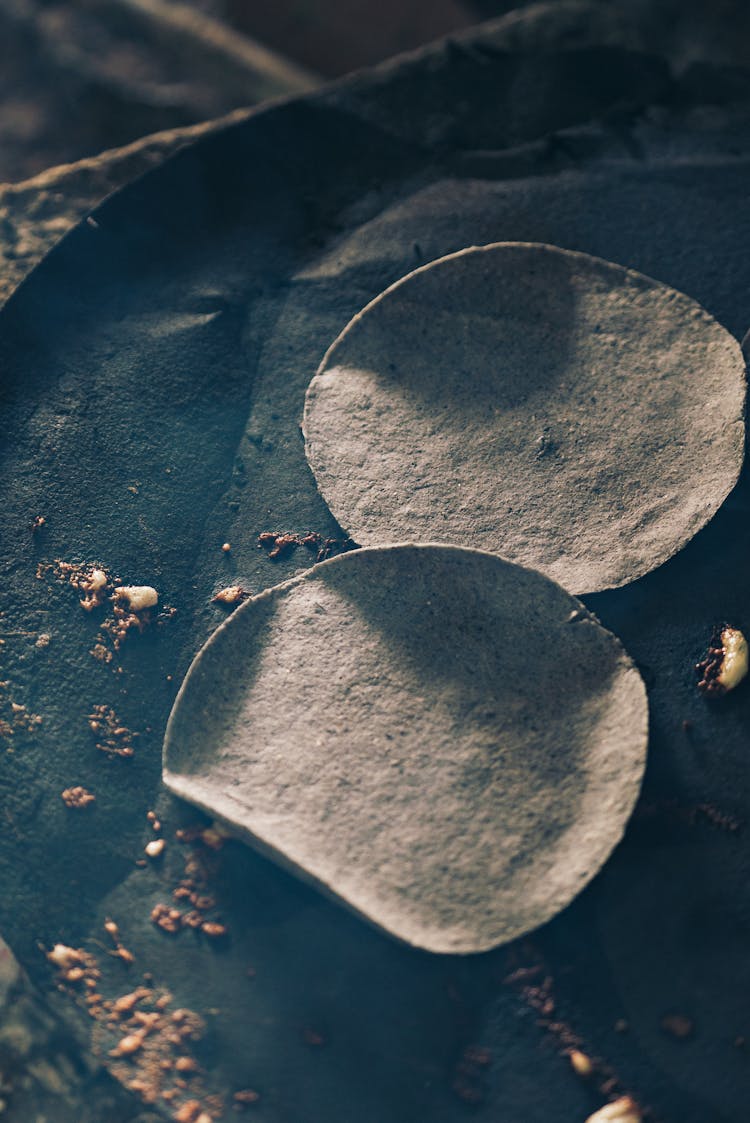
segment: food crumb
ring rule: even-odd
[[[245,600],[249,595],[241,585],[233,585],[224,588],[217,592],[212,599],[212,603],[217,603],[221,605],[233,606],[238,604]]]
[[[642,1123],[642,1114],[636,1102],[629,1096],[624,1096],[606,1105],[587,1119],[585,1123]]]
[[[261,1099],[260,1095],[257,1091],[247,1088],[249,1089],[243,1089],[234,1093],[233,1098],[235,1105],[244,1106],[257,1103]]]
[[[35,642],[35,647],[40,648],[44,648],[48,646],[51,640],[51,637],[49,633],[40,633]]]
[[[673,1013],[663,1016],[660,1021],[660,1025],[663,1031],[675,1038],[683,1040],[692,1036],[694,1029],[694,1024],[692,1020],[685,1015]]]
[[[166,841],[162,838],[151,840],[145,847],[145,852],[150,859],[155,859],[161,856],[166,846]]]
[[[222,546],[222,551],[225,553],[229,553],[231,550],[231,545],[229,542],[225,542]]]
[[[132,758],[134,751],[132,744],[133,739],[138,736],[122,724],[113,709],[105,705],[94,705],[92,712],[88,716],[89,726],[96,739],[96,748],[103,752],[111,758],[115,757]]]
[[[576,1049],[572,1049],[568,1055],[569,1060],[572,1067],[576,1074],[584,1078],[591,1076],[594,1071],[594,1066],[589,1056],[580,1050]]]
[[[141,586],[119,586],[114,589],[114,596],[117,600],[126,601],[131,611],[140,612],[153,607],[158,603],[158,593],[152,586],[145,585]]]
[[[64,789],[61,794],[61,798],[68,808],[81,809],[93,803],[96,799],[95,795],[82,786],[77,786]]]
[[[695,670],[699,677],[698,688],[699,692],[708,697],[718,697],[736,688],[748,673],[749,657],[747,640],[739,629],[725,625],[714,629],[706,657],[696,665]]]

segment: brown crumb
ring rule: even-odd
[[[134,754],[132,742],[139,734],[132,732],[122,724],[113,709],[105,705],[94,705],[92,712],[88,716],[89,726],[96,739],[96,747],[110,757],[132,758]]]
[[[678,1039],[686,1039],[692,1036],[694,1029],[694,1023],[690,1018],[684,1015],[676,1013],[672,1013],[663,1016],[660,1020],[660,1025],[663,1031]]]
[[[348,538],[341,539],[325,538],[315,531],[310,531],[301,536],[290,533],[283,533],[266,531],[261,533],[258,537],[259,546],[267,551],[269,559],[275,560],[287,556],[298,547],[303,547],[314,553],[316,562],[319,562],[338,553],[347,552],[356,548],[355,542]]]
[[[211,602],[225,606],[235,606],[247,599],[249,595],[241,585],[232,585],[222,589],[214,595]]]
[[[70,788],[64,789],[61,795],[61,797],[66,806],[73,809],[81,809],[95,802],[96,798],[95,795],[82,786],[77,786]]]
[[[207,921],[203,921],[200,926],[203,933],[211,939],[217,939],[226,935],[228,930],[226,926],[217,922]]]
[[[164,904],[157,904],[151,911],[150,918],[152,922],[164,931],[173,934],[179,932],[182,926],[182,920],[183,914],[177,909],[172,908]]]
[[[116,1047],[110,1051],[110,1056],[129,1056],[141,1049],[143,1045],[145,1034],[142,1032],[127,1035],[121,1039]]]
[[[588,1078],[594,1073],[594,1065],[589,1056],[580,1050],[576,1049],[571,1049],[568,1055],[571,1066],[576,1073],[583,1078]]]
[[[113,653],[105,645],[98,641],[90,650],[90,653],[96,660],[105,664],[111,663],[113,658]]]
[[[44,516],[38,515],[34,517],[31,526],[31,531],[32,535],[37,535],[43,530],[46,525],[46,520]]]
[[[233,1098],[235,1104],[242,1106],[250,1105],[259,1102],[260,1098],[260,1094],[256,1091],[248,1088],[249,1089],[243,1089],[234,1093]]]
[[[182,1074],[189,1073],[195,1073],[199,1071],[199,1066],[196,1060],[192,1057],[184,1055],[177,1058],[175,1062],[175,1066],[176,1071]]]

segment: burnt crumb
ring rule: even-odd
[[[697,688],[699,692],[709,699],[720,697],[737,686],[747,674],[748,666],[748,647],[743,633],[738,629],[723,623],[713,629],[707,653],[703,660],[696,664],[695,671],[698,678]]]
[[[692,828],[704,823],[727,833],[736,833],[742,829],[743,823],[738,817],[721,809],[709,802],[688,806],[680,804],[676,799],[650,802],[640,802],[634,814],[634,821],[659,821],[665,823],[682,825]]]
[[[105,705],[94,705],[92,712],[88,717],[89,727],[96,738],[96,748],[111,758],[117,757],[132,758],[134,754],[132,742],[138,735],[130,730],[121,723],[113,709]]]
[[[570,1024],[565,1021],[558,1010],[554,978],[541,958],[530,945],[526,944],[519,948],[513,948],[509,956],[511,969],[503,980],[504,984],[514,988],[525,1005],[536,1014],[536,1025],[547,1033],[576,1074],[590,1081],[605,1098],[620,1097],[624,1099],[630,1099],[619,1075],[612,1066],[596,1054]],[[643,1113],[644,1118],[651,1115],[647,1108]],[[527,962],[517,962],[523,956]]]
[[[464,1049],[455,1065],[451,1081],[451,1091],[466,1103],[478,1104],[484,1101],[485,1095],[483,1084],[483,1080],[492,1060],[489,1050],[479,1045],[471,1044]]]
[[[263,532],[258,537],[259,546],[266,550],[270,559],[275,560],[288,556],[299,547],[303,547],[314,554],[316,563],[338,554],[348,552],[357,548],[355,543],[349,538],[340,539],[326,538],[316,532],[310,531],[301,536],[293,533]]]
[[[96,801],[95,795],[82,786],[77,786],[63,790],[61,797],[66,806],[73,809],[83,809]]]
[[[684,1040],[691,1037],[694,1032],[694,1023],[690,1018],[682,1014],[676,1013],[671,1013],[663,1016],[660,1020],[660,1026],[663,1031],[669,1035],[679,1040]]]

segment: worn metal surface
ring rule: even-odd
[[[561,5],[555,22],[513,24],[401,61],[211,135],[109,202],[53,252],[2,313],[2,491],[5,516],[3,673],[18,704],[43,717],[38,730],[16,734],[0,774],[7,827],[0,840],[4,890],[0,927],[51,1000],[57,992],[37,940],[97,948],[105,917],[114,916],[137,959],[132,972],[100,949],[105,995],[115,997],[147,972],[210,1023],[199,1054],[217,1092],[257,1087],[260,1111],[274,1123],[342,1120],[453,1123],[474,1103],[475,1119],[529,1123],[586,1118],[612,1074],[670,1123],[743,1122],[750,1082],[746,1053],[747,838],[735,825],[748,801],[746,760],[747,692],[711,708],[695,694],[692,667],[714,623],[725,616],[746,627],[747,477],[714,523],[671,563],[630,588],[592,598],[589,605],[623,640],[648,677],[654,730],[643,803],[624,844],[590,890],[528,946],[474,959],[435,958],[398,948],[234,843],[223,848],[213,887],[231,936],[224,945],[164,934],[148,918],[184,874],[184,854],[172,830],[195,816],[160,791],[160,737],[178,679],[221,613],[210,597],[231,580],[257,591],[306,564],[298,552],[275,565],[256,549],[259,531],[337,531],[307,475],[297,426],[305,386],[326,346],[359,307],[413,264],[477,240],[546,239],[640,268],[698,299],[738,337],[750,321],[747,186],[750,133],[744,109],[696,103],[695,87],[675,81],[662,59],[632,51],[638,36],[578,5]],[[122,649],[122,676],[90,658],[99,620],[82,612],[75,589],[35,577],[36,564],[57,558],[105,565],[124,580],[153,582],[178,614]],[[140,736],[133,761],[107,760],[95,748],[86,717],[97,703],[111,705]],[[134,868],[151,831],[144,814],[156,804],[169,842],[161,867]],[[601,1061],[593,1087],[582,1083],[559,1052],[571,1035]],[[97,790],[96,813],[77,818],[61,804],[60,790],[75,780]],[[696,1030],[678,1041],[658,1024],[668,1013],[690,1017]],[[118,1038],[97,1023],[93,1038],[105,1052]],[[48,520],[41,535],[30,534],[36,514]]]

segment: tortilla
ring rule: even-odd
[[[711,518],[737,480],[743,457],[745,368],[738,342],[693,300],[636,272],[587,255],[540,244],[498,243],[453,253],[411,273],[385,290],[353,319],[330,348],[307,392],[303,426],[308,460],[322,494],[340,525],[362,546],[397,540],[440,541],[486,549],[543,572],[578,594],[623,586],[669,559]]]
[[[621,645],[577,600],[544,576],[483,552],[444,546],[403,545],[362,550],[339,556],[249,600],[218,629],[196,658],[178,695],[165,738],[164,781],[171,790],[237,828],[247,841],[404,942],[436,952],[476,952],[492,948],[542,924],[569,903],[599,869],[620,838],[639,791],[646,753],[647,707],[643,682]]]

